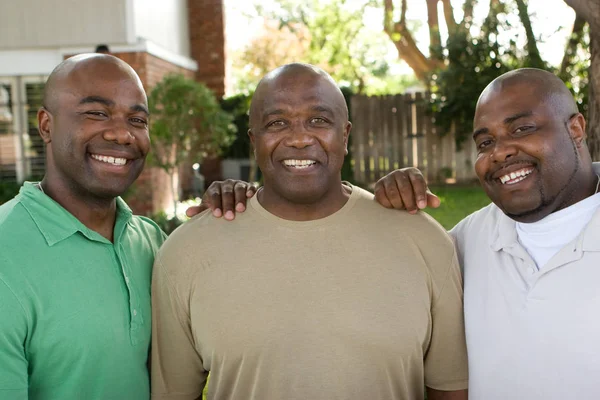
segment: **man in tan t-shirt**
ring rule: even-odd
[[[153,301],[152,399],[199,399],[210,373],[208,399],[370,399],[423,399],[426,385],[429,400],[466,399],[467,371],[462,306],[462,286],[453,244],[442,227],[425,215],[412,216],[378,206],[370,193],[341,181],[341,170],[351,126],[344,98],[330,75],[308,64],[289,64],[268,73],[257,87],[250,110],[250,135],[265,184],[248,203],[248,209],[231,223],[204,212],[174,232],[164,245],[156,259],[152,289]]]

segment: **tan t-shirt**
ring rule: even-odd
[[[424,385],[441,390],[467,389],[467,367],[462,308],[462,284],[452,241],[442,227],[426,214],[413,215],[383,208],[375,202],[371,194],[354,186],[352,195],[342,209],[327,218],[306,222],[283,220],[267,212],[253,196],[248,209],[231,223],[204,213],[177,229],[161,249],[154,268],[153,299],[152,399],[194,399],[200,397],[209,372],[208,399],[270,400],[297,399],[387,399],[419,400],[424,398]]]

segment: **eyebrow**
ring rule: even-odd
[[[99,103],[104,105],[110,107],[115,105],[114,101],[105,98],[100,96],[88,96],[84,98],[78,103],[81,105],[93,103]]]
[[[275,115],[280,115],[284,113],[285,112],[281,109],[269,109],[262,114],[262,118],[263,120],[268,117]]]
[[[503,120],[504,125],[507,125],[521,118],[528,117],[533,115],[533,111],[527,111],[525,112],[519,113],[512,116],[508,117]],[[473,139],[475,140],[477,136],[488,133],[490,129],[486,128],[481,128],[476,130],[475,130],[473,134]]]
[[[150,115],[149,111],[147,107],[141,104],[137,104],[130,107],[130,110],[136,112],[142,112],[146,114],[146,115]]]
[[[88,96],[84,98],[78,103],[81,105],[94,103],[98,103],[106,106],[111,107],[115,106],[115,102],[109,99],[99,96]],[[136,112],[142,112],[149,115],[149,110],[145,105],[137,104],[130,107],[130,110]]]

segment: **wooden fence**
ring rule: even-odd
[[[351,112],[353,127],[351,133],[351,143],[355,181],[365,184],[371,184],[392,170],[409,166],[414,166],[420,169],[429,182],[464,182],[476,179],[474,168],[476,151],[472,141],[468,140],[460,151],[456,151],[454,134],[451,132],[441,137],[430,115],[426,115],[426,107],[429,100],[426,93],[415,93],[401,95],[368,97],[360,95],[353,96],[351,100]]]

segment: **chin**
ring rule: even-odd
[[[499,206],[506,215],[512,219],[519,222],[535,222],[540,220],[546,216],[551,212],[546,212],[547,208],[541,202],[536,204],[531,204],[527,205],[521,204],[517,205],[511,204],[505,206],[499,205]]]
[[[122,196],[129,188],[132,184],[104,184],[98,183],[98,184],[88,188],[88,191],[95,197],[103,199],[113,199],[117,197]]]

